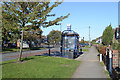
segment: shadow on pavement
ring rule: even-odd
[[[59,57],[57,56],[61,57],[61,53],[58,51],[54,51],[50,53],[50,56],[54,56]],[[37,56],[49,56],[49,54],[47,53],[42,53],[44,54],[34,55]]]
[[[79,52],[79,56],[83,54],[83,52]]]
[[[61,56],[61,53],[58,51],[54,51],[50,53],[50,56],[55,57],[64,57],[66,56]],[[42,53],[44,54],[34,55],[37,56],[49,56],[49,54],[47,53]],[[83,54],[83,52],[79,52],[79,54],[76,58]]]
[[[35,58],[33,58],[26,57],[21,60],[22,61],[27,61],[33,59]]]

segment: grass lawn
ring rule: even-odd
[[[55,57],[43,56],[33,56],[26,58],[23,63],[18,62],[14,63],[10,63],[11,61],[4,62],[3,61],[2,68],[2,78],[70,78],[74,72],[81,62],[79,61],[68,59]],[[12,61],[13,62],[13,59]]]
[[[17,48],[6,48],[2,50],[2,53],[13,52],[19,52],[21,50]],[[24,51],[35,50],[46,49],[42,47],[32,47],[34,48],[29,49],[31,48],[26,48],[22,50]]]
[[[82,51],[88,51],[88,49],[86,49],[82,48]],[[80,52],[80,49],[79,50]]]
[[[85,46],[84,48],[91,48],[89,46]]]

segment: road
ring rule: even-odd
[[[82,53],[84,54],[80,56],[75,60],[78,60],[82,62],[77,69],[73,75],[72,78],[107,78],[109,77],[105,74],[105,70],[103,66],[101,65],[97,56],[99,54],[97,50],[96,51],[95,47],[92,46],[89,50],[88,52]]]
[[[3,53],[2,56],[2,61],[6,61],[18,58],[19,52],[12,52],[10,53]],[[43,49],[41,50],[35,50],[27,51],[23,52],[23,56],[30,56],[35,55],[39,55],[43,53],[48,53],[48,49]],[[59,51],[61,49],[57,48],[51,48],[51,51]]]

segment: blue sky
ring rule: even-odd
[[[49,20],[52,19],[52,20],[59,16],[63,16],[68,14],[69,12],[70,14],[70,16],[66,19],[63,21],[62,22],[62,31],[67,29],[67,24],[70,23],[71,25],[72,30],[76,31],[78,34],[79,32],[79,34],[81,38],[83,37],[86,39],[84,40],[89,40],[89,30],[88,28],[90,25],[91,29],[91,40],[96,38],[102,35],[103,32],[106,27],[111,23],[112,27],[114,28],[118,27],[118,3],[116,2],[64,2],[57,7],[53,9],[51,13],[55,13],[56,15],[56,17],[49,18]],[[48,35],[49,33],[52,29],[56,30],[60,30],[60,26],[53,26],[46,28],[42,28],[43,32],[43,35]]]

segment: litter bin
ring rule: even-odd
[[[68,58],[73,59],[75,58],[74,52],[76,52],[72,49],[70,49],[69,52]]]

